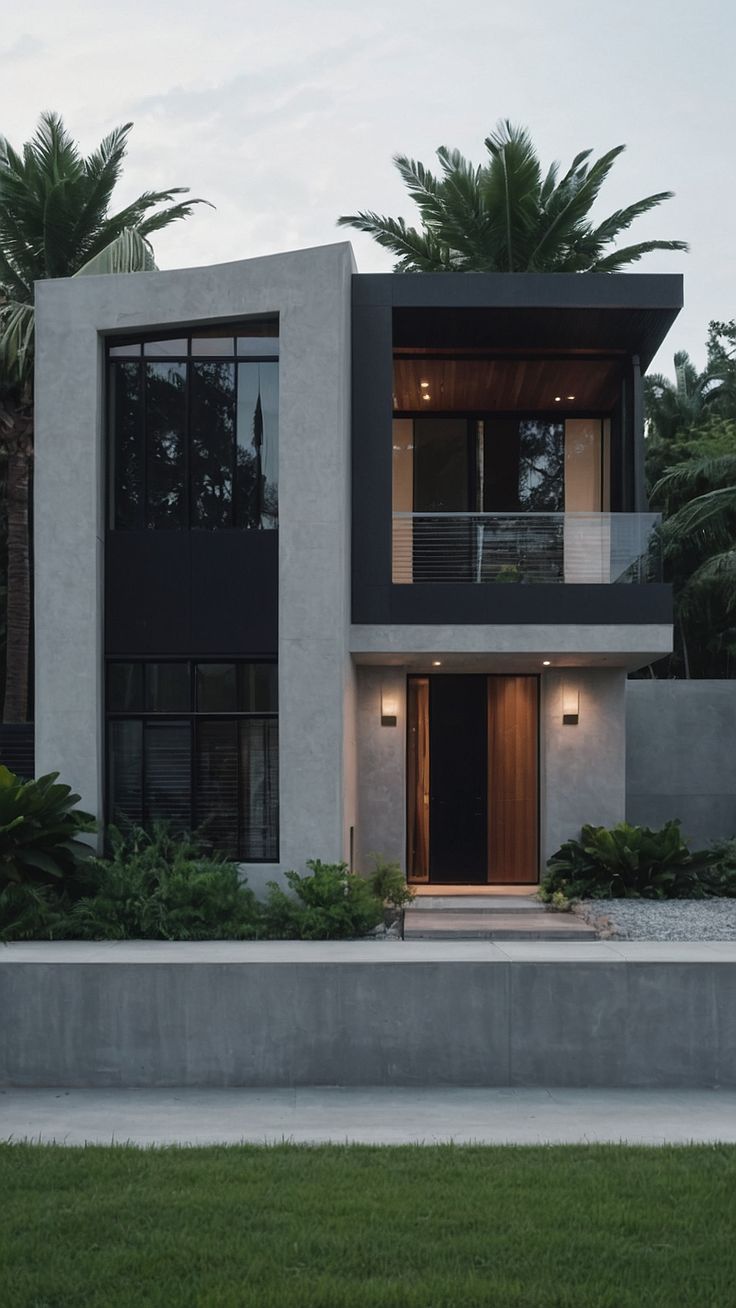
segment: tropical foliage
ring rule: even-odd
[[[559,895],[567,899],[590,898],[638,898],[659,899],[702,898],[715,895],[736,896],[736,864],[729,864],[723,857],[719,860],[714,852],[692,852],[681,836],[679,821],[669,821],[659,830],[622,823],[610,829],[589,825],[583,826],[580,839],[567,840],[549,860],[539,895],[549,902]]]
[[[285,873],[291,895],[274,883],[270,883],[268,900],[264,910],[266,933],[269,937],[289,939],[338,939],[365,936],[382,921],[384,904],[374,893],[368,880],[349,872],[346,863],[325,864],[318,860],[307,862],[311,875],[302,876],[293,871]]]
[[[26,721],[28,711],[30,604],[29,500],[33,439],[34,283],[38,280],[92,274],[145,271],[155,267],[150,238],[159,230],[189,215],[201,199],[177,199],[187,188],[146,191],[119,211],[111,210],[113,193],[121,175],[132,123],[114,129],[89,156],[84,157],[57,114],[44,113],[33,138],[18,152],[0,136],[0,458],[5,463],[7,534],[7,660],[3,713],[4,721]]]
[[[394,157],[395,166],[419,211],[420,227],[409,226],[403,217],[391,218],[366,210],[339,218],[338,223],[367,233],[395,257],[397,272],[477,271],[492,272],[550,271],[557,272],[616,272],[633,263],[652,250],[687,250],[686,244],[678,240],[649,240],[614,248],[614,243],[638,219],[672,196],[670,191],[655,193],[614,212],[601,221],[594,221],[590,213],[614,164],[625,148],[620,144],[594,160],[590,148],[579,153],[562,175],[556,161],[545,172],[528,129],[502,119],[485,141],[487,159],[480,165],[471,164],[459,151],[442,146],[436,151],[440,173],[434,174],[421,163],[401,154]]]
[[[91,853],[89,845],[79,840],[78,835],[96,830],[96,819],[77,807],[80,797],[68,786],[57,782],[59,773],[52,773],[31,781],[24,781],[0,764],[0,888],[8,883],[41,885],[71,883],[80,873],[80,865]]]
[[[736,670],[736,323],[711,323],[706,368],[700,374],[685,354],[675,355],[675,383],[657,375],[646,380],[647,427],[646,458],[652,508],[662,510],[664,521],[661,535],[667,578],[673,582],[676,608],[676,646],[674,655],[660,667],[668,676],[731,677]]]

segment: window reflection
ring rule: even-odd
[[[240,527],[274,528],[278,519],[278,364],[274,362],[249,362],[238,364],[237,425],[237,496],[236,525]]]
[[[233,447],[235,392],[234,363],[195,363],[191,365],[191,501],[192,526],[213,529],[232,526],[233,465]]]
[[[177,528],[186,526],[186,502],[184,472],[185,395],[186,363],[147,363],[146,368],[147,503],[147,526],[157,528]]]

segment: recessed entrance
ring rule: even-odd
[[[407,762],[408,876],[412,882],[449,884],[532,884],[538,881],[538,677],[527,675],[455,675],[411,676],[408,683],[408,757]]]

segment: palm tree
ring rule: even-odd
[[[685,671],[690,676],[691,659],[685,634],[687,627],[699,637],[695,644],[700,661],[705,653],[728,654],[733,641],[736,612],[736,451],[723,454],[690,459],[668,469],[652,489],[652,502],[662,507],[666,516],[661,531],[664,555],[669,564],[674,584],[676,614],[682,640]]]
[[[489,158],[484,164],[475,167],[458,151],[442,146],[436,151],[442,175],[434,176],[423,164],[400,154],[393,160],[421,216],[421,230],[407,225],[403,218],[392,219],[368,210],[339,218],[337,224],[366,232],[396,257],[396,272],[473,271],[504,272],[539,271],[566,272],[615,272],[657,249],[686,251],[685,242],[650,240],[607,252],[616,238],[638,218],[672,196],[671,191],[650,195],[594,224],[589,214],[602,186],[624,146],[617,146],[593,162],[590,149],[579,153],[561,179],[557,162],[544,173],[528,130],[502,119],[485,143]]]
[[[113,192],[121,174],[131,122],[113,130],[87,158],[83,157],[57,113],[43,113],[34,136],[18,154],[5,138],[0,137],[0,456],[6,461],[7,505],[7,654],[3,720],[26,721],[28,709],[30,596],[29,495],[33,440],[34,285],[37,280],[90,274],[143,271],[155,268],[150,235],[189,214],[202,200],[172,201],[188,189],[180,187],[145,192],[123,209],[110,213]]]

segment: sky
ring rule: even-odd
[[[365,235],[336,228],[337,215],[367,208],[415,221],[415,212],[390,161],[403,152],[431,166],[439,144],[458,148],[476,163],[484,158],[484,139],[502,117],[528,125],[545,167],[557,158],[566,166],[580,149],[591,147],[595,154],[626,143],[593,212],[598,218],[649,193],[672,189],[676,197],[639,221],[624,239],[673,238],[690,242],[690,254],[656,252],[634,267],[640,272],[684,272],[686,306],[652,367],[671,374],[673,351],[686,348],[703,367],[708,321],[736,317],[736,172],[734,165],[736,6],[732,0],[638,0],[444,0],[345,0],[341,4],[315,0],[126,0],[26,0],[11,10],[7,0],[0,35],[1,130],[17,148],[32,135],[40,111],[57,110],[85,152],[116,124],[134,121],[120,204],[146,189],[185,185],[214,204],[155,238],[155,253],[160,268],[202,265],[351,239],[360,272],[390,271],[392,258]]]

